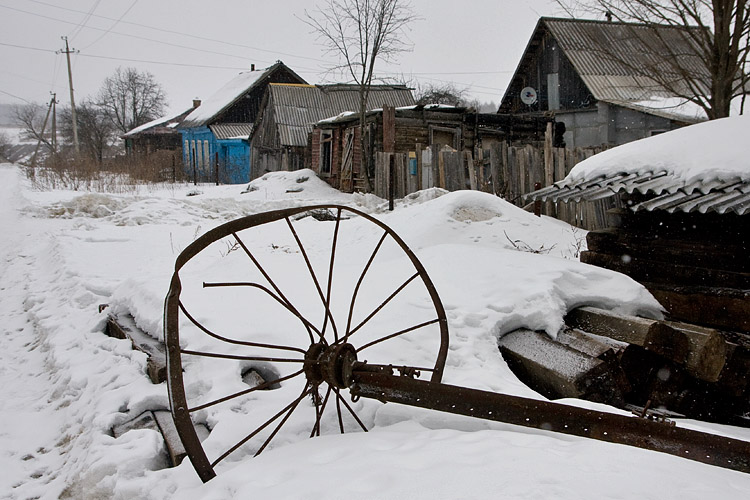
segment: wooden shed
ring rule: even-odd
[[[670,71],[670,66],[657,62],[666,57],[674,58],[687,73],[695,76],[696,81],[709,81],[706,67],[688,31],[696,28],[542,17],[535,28],[499,107],[499,112],[526,115],[553,114],[556,121],[565,125],[564,141],[569,148],[618,145],[705,120],[705,110],[677,96],[657,83],[653,71]]]
[[[251,139],[252,147],[252,177],[256,178],[267,172],[283,170],[294,170],[310,166],[309,136],[314,124],[323,119],[359,109],[359,86],[346,84],[318,85],[272,84],[268,88],[260,108]],[[370,88],[367,105],[368,109],[381,108],[385,106],[409,106],[415,104],[411,89],[401,85],[375,85]]]
[[[451,190],[473,188],[470,175],[465,175],[466,165],[481,157],[480,152],[500,143],[542,143],[549,118],[539,117],[518,117],[507,115],[478,113],[470,108],[441,105],[416,105],[395,108],[388,107],[367,112],[364,130],[366,146],[370,152],[367,169],[371,178],[375,180],[375,193],[383,197],[385,188],[379,185],[386,175],[383,154],[395,154],[399,165],[398,169],[408,171],[401,177],[396,196],[400,197],[420,189],[436,186]],[[311,148],[311,168],[333,186],[344,191],[350,191],[362,185],[363,172],[359,144],[359,116],[355,113],[347,113],[318,122],[313,130]],[[440,152],[454,153],[450,157],[456,168],[443,166],[442,175],[438,164]],[[433,159],[436,167],[433,172]]]

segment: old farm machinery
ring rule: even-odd
[[[449,343],[446,313],[433,283],[417,257],[390,227],[361,211],[335,204],[284,209],[247,216],[221,225],[195,240],[178,256],[165,307],[169,398],[175,425],[188,457],[204,483],[215,476],[218,464],[247,455],[258,455],[273,441],[287,442],[295,436],[368,429],[359,413],[369,413],[365,401],[391,402],[633,446],[750,473],[750,443],[681,428],[661,421],[588,410],[562,404],[441,384]],[[251,371],[262,376],[251,383],[242,383]],[[200,438],[202,425],[212,429],[208,438]]]

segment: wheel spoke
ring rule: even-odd
[[[324,321],[323,332],[320,337],[323,338],[328,320],[330,319],[334,334],[337,335],[336,325],[321,287],[319,281],[310,261],[306,251],[290,219],[287,216],[286,221],[291,233],[296,241],[317,291],[320,299],[325,309],[324,316]],[[337,222],[336,233],[338,230],[338,220]]]
[[[247,356],[208,352],[187,350],[182,349],[179,351],[183,354],[205,357],[228,359],[250,361],[280,362],[283,363],[305,363],[305,359],[278,358],[255,356]]]
[[[355,304],[360,287],[377,253],[388,235],[388,233],[384,232],[372,253],[360,276],[354,289],[348,315],[346,330],[346,333],[341,340],[342,343],[347,341],[347,340],[351,334],[350,331],[352,318]]]
[[[287,306],[289,310],[294,311],[297,316],[301,318],[302,316],[296,310],[290,301],[286,297],[262,266],[249,249],[239,237],[236,232],[232,232],[232,234],[238,243],[264,277]],[[310,339],[311,343],[315,343],[312,334],[308,328],[308,332],[310,335]]]
[[[384,301],[369,315],[356,327],[348,333],[348,337],[352,335],[362,327],[380,311],[410,283],[419,276],[419,273],[416,273],[409,278],[401,285]]]
[[[340,394],[339,389],[333,388],[337,398],[337,402],[341,401],[363,430],[364,432],[368,432],[368,430],[357,415],[356,413],[346,401]]]
[[[308,320],[301,315],[298,310],[283,300],[266,287],[254,282],[229,282],[219,283],[203,282],[203,288],[228,287],[250,287],[259,289],[275,300],[301,321],[307,330],[311,340],[311,342],[314,342],[311,330],[314,330],[322,338],[322,333]]]
[[[338,421],[339,425],[341,435],[342,434],[344,433],[344,427],[342,415],[341,410],[340,399],[338,396],[336,399],[336,405]]]
[[[316,421],[310,436],[311,438],[316,435],[317,430],[317,436],[320,436],[320,427],[322,416],[332,391],[331,386],[329,385],[324,399],[322,404],[319,409],[316,413]]]
[[[251,439],[286,412],[291,408],[296,406],[310,391],[310,385],[308,382],[300,395],[300,396],[290,403],[280,411],[261,425],[248,435],[233,446],[212,463],[211,466],[214,467],[225,458]]]
[[[240,397],[258,390],[263,390],[274,385],[290,379],[302,374],[305,370],[299,370],[293,374],[260,384],[256,386],[236,393],[198,406],[193,408],[189,408],[187,412],[194,412]]]
[[[334,341],[338,341],[338,332],[330,310],[330,302],[332,282],[337,244],[339,227],[340,227],[341,214],[341,210],[339,207],[337,214],[336,224],[332,241],[331,254],[328,277],[326,297],[324,303],[326,313],[323,328],[323,334],[325,332],[329,316],[330,316],[332,329],[334,334]]]
[[[297,399],[293,406],[288,410],[286,414],[254,455],[254,457],[258,457],[270,442],[276,435],[297,408],[299,404],[305,396],[304,392],[302,397]]]
[[[364,345],[359,348],[356,352],[360,352],[367,348],[382,342],[396,337],[425,327],[434,324],[438,323],[441,319],[437,318],[436,319],[429,321],[407,328],[400,331],[380,338]]]
[[[297,352],[304,354],[306,351],[302,349],[294,347],[269,344],[265,344],[232,339],[216,334],[208,329],[194,318],[187,310],[181,300],[178,304],[180,309],[191,322],[202,331],[208,335],[216,339],[227,343],[252,347],[286,350]]]

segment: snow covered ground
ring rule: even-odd
[[[85,499],[374,498],[661,499],[748,498],[750,475],[633,448],[396,405],[362,400],[354,407],[371,432],[359,432],[347,422],[347,434],[340,435],[331,415],[324,418],[322,436],[309,440],[311,403],[296,413],[270,447],[255,459],[252,448],[241,449],[219,465],[217,478],[203,485],[188,460],[176,468],[165,468],[165,452],[158,432],[148,429],[132,430],[115,439],[110,429],[145,412],[169,407],[166,384],[152,385],[144,374],[146,356],[131,349],[128,342],[107,337],[102,332],[107,313],[98,313],[98,304],[110,304],[109,311],[132,314],[141,328],[156,338],[162,337],[164,301],[177,254],[202,233],[236,217],[285,207],[324,203],[344,204],[369,213],[391,226],[419,257],[433,281],[446,308],[450,330],[450,347],[443,379],[447,383],[541,399],[513,376],[496,348],[496,337],[521,326],[555,335],[567,310],[582,304],[657,317],[661,309],[645,289],[625,276],[579,263],[575,258],[585,235],[555,220],[535,217],[492,196],[474,192],[424,191],[398,203],[395,212],[385,212],[382,200],[370,196],[341,194],[321,182],[310,171],[270,174],[252,183],[252,191],[241,193],[245,186],[200,186],[196,196],[192,185],[142,191],[126,195],[32,190],[16,166],[0,165],[0,450],[0,498]],[[219,451],[246,433],[248,424],[299,394],[299,381],[291,380],[278,389],[199,415],[213,429],[203,447]],[[259,325],[272,329],[285,321],[272,310],[254,309],[240,292],[223,299],[204,299],[206,291],[187,289],[185,297],[208,324],[220,330]],[[192,362],[184,364],[189,394],[197,399],[214,397],[240,385],[240,364]],[[283,284],[301,283],[300,257],[288,235],[269,229],[252,247]],[[195,277],[245,276],[248,258],[221,242],[190,264]],[[362,217],[341,221],[341,238],[348,237],[337,272],[347,276],[359,267],[355,260],[380,237]],[[361,295],[364,304],[392,286],[404,264],[396,248],[386,248],[379,272],[370,275]],[[313,262],[323,255],[333,224],[309,218],[298,223]],[[428,339],[418,335],[413,342],[384,342],[371,354],[393,363],[406,356],[426,357]],[[382,325],[417,316],[429,308],[419,290],[407,293],[381,316]],[[750,440],[750,431],[690,421],[679,425]],[[320,301],[301,287],[293,292],[301,310]],[[200,339],[185,325],[186,346],[200,345]],[[571,404],[619,412],[590,402],[567,401]],[[335,288],[333,297],[346,296],[347,287]]]

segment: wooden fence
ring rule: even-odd
[[[415,191],[432,187],[439,187],[452,191],[464,189],[478,190],[495,194],[520,207],[529,205],[523,196],[535,190],[535,186],[545,187],[563,179],[577,163],[603,150],[603,148],[553,148],[548,145],[510,145],[506,143],[498,143],[491,148],[479,151],[475,159],[471,152],[454,150],[445,146],[441,150],[434,146],[408,155],[403,153],[377,153],[374,193],[387,199],[389,195],[391,172],[393,172],[393,198],[401,198]],[[594,202],[542,203],[542,213],[588,230],[599,229],[607,226],[606,212],[610,209],[619,205],[619,198],[613,197]]]

